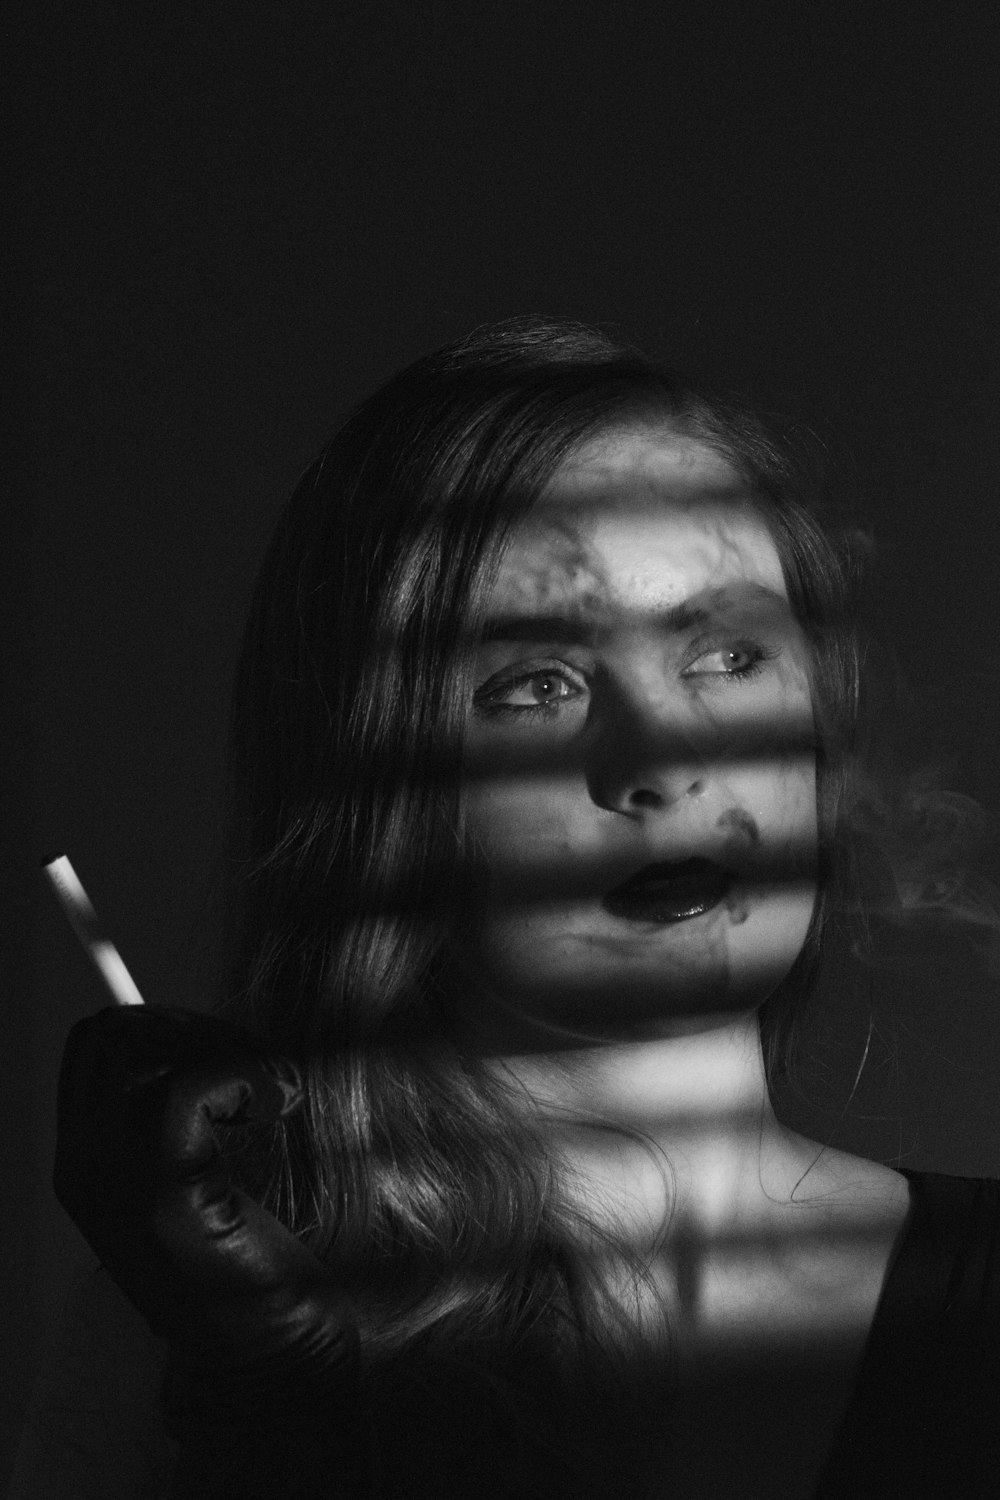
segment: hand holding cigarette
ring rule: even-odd
[[[328,1495],[331,1480],[350,1476],[358,1337],[352,1305],[314,1253],[234,1181],[221,1143],[230,1127],[248,1125],[265,1132],[301,1106],[304,1091],[296,1064],[220,1018],[186,1010],[143,1005],[121,988],[121,971],[95,960],[120,1000],[72,1027],[60,1071],[54,1184],[57,1196],[106,1269],[156,1333],[170,1344],[169,1430],[182,1446],[176,1500],[271,1500],[286,1494],[311,1500]],[[69,887],[77,930],[93,953],[95,923]]]
[[[219,1136],[232,1125],[268,1127],[299,1108],[304,1094],[296,1065],[221,1019],[190,1011],[146,1006],[121,957],[105,933],[70,861],[62,855],[43,866],[46,877],[115,1004],[74,1025],[65,1048],[59,1084],[58,1129],[54,1182],[57,1197],[113,1278],[158,1335],[170,1342],[172,1358],[172,1431],[181,1443],[182,1461],[173,1493],[181,1500],[240,1495],[242,1500],[271,1500],[279,1493],[326,1496],[332,1472],[351,1470],[350,1414],[358,1338],[348,1301],[310,1250],[230,1179]],[[315,1440],[315,1430],[340,1406],[346,1416],[334,1452]]]

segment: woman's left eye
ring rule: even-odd
[[[685,677],[719,677],[743,679],[756,675],[760,670],[763,662],[772,658],[775,654],[756,644],[737,643],[703,653],[686,666],[681,675]]]

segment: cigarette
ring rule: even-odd
[[[114,944],[105,936],[93,907],[69,859],[60,855],[43,865],[43,872],[85,951],[99,972],[114,1002],[120,1006],[143,1005],[143,999]]]

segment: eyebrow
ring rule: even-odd
[[[485,643],[504,640],[519,641],[558,641],[573,644],[591,644],[601,633],[600,622],[580,615],[538,614],[506,614],[486,622],[481,639]],[[656,612],[654,618],[660,628],[670,632],[677,632],[708,619],[710,614],[706,609],[680,605],[670,609]]]
[[[511,612],[486,620],[480,640],[482,644],[500,641],[558,642],[570,644],[592,644],[601,634],[602,622],[581,614]],[[749,601],[733,597],[733,591],[726,587],[710,591],[706,602],[686,601],[666,609],[649,612],[648,622],[663,633],[676,634],[710,621],[722,605]],[[745,587],[751,603],[763,602],[780,605],[785,614],[791,613],[789,601],[776,591],[764,585],[753,584]]]

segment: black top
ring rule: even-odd
[[[907,1171],[912,1209],[883,1289],[845,1419],[823,1472],[814,1500],[859,1500],[903,1496],[910,1500],[973,1500],[1000,1495],[1000,1182]],[[162,1430],[157,1398],[164,1352],[112,1284],[102,1275],[70,1306],[62,1350],[35,1405],[9,1500],[161,1500],[171,1494],[175,1452]]]
[[[906,1496],[910,1500],[1000,1496],[1000,1182],[906,1171],[912,1198],[911,1218],[882,1293],[851,1402],[816,1494],[816,1500],[860,1500],[864,1497]]]

